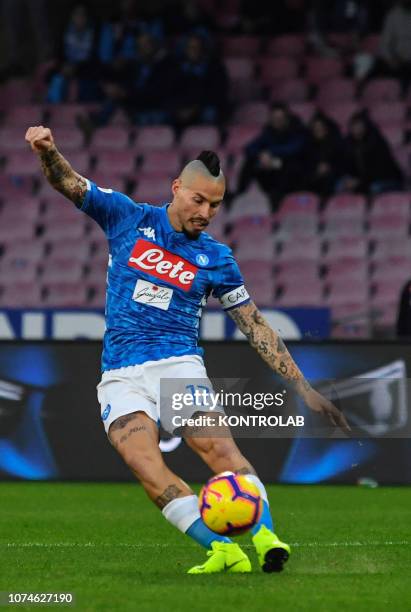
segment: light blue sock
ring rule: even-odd
[[[252,474],[247,474],[247,477],[256,485],[260,492],[263,502],[263,508],[261,516],[258,522],[251,530],[252,534],[255,535],[263,525],[267,528],[272,531],[274,531],[273,519],[270,512],[267,494],[266,490],[263,484],[260,479],[256,475]]]
[[[211,530],[206,526],[201,517],[200,517],[191,525],[185,533],[192,538],[203,547],[210,549],[212,541],[217,541],[221,542],[230,543],[233,541],[228,538],[216,533]]]
[[[161,511],[167,520],[181,531],[189,536],[202,546],[210,550],[212,541],[231,543],[231,540],[210,530],[205,524],[201,518],[198,506],[198,499],[196,495],[191,495],[175,499],[168,503]]]

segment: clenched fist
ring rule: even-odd
[[[33,151],[39,154],[43,152],[47,151],[54,147],[54,140],[50,129],[43,126],[35,126],[29,128],[26,133],[25,139],[30,145]]]

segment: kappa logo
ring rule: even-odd
[[[140,227],[139,226],[138,231],[140,231],[148,238],[154,240],[156,239],[155,232],[156,231],[152,228],[150,227]]]
[[[128,265],[157,278],[167,282],[185,291],[189,291],[194,281],[198,268],[180,256],[173,253],[161,247],[143,239],[139,239],[134,246],[129,259]]]

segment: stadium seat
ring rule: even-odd
[[[411,193],[401,192],[388,192],[375,197],[369,214],[369,219],[386,218],[386,217],[393,218],[401,218],[405,223],[409,223],[411,219],[410,217],[411,213]]]
[[[240,36],[224,36],[221,43],[222,49],[222,53],[224,57],[240,57],[253,58],[258,55],[261,43],[260,42],[260,38],[257,36],[242,35]]]
[[[220,135],[217,128],[212,126],[192,126],[185,129],[180,142],[180,147],[184,152],[193,151],[199,153],[203,150],[215,150],[220,145]]]
[[[238,125],[229,127],[227,139],[224,145],[225,150],[229,153],[237,154],[243,151],[244,147],[250,143],[253,139],[257,137],[261,130],[261,125]]]
[[[16,282],[30,282],[36,279],[38,271],[38,262],[29,259],[23,255],[23,257],[15,256],[3,256],[0,260],[0,285],[14,284]]]
[[[174,139],[175,141],[173,130],[168,126],[148,126],[140,128],[139,129],[136,136],[136,139],[133,146],[137,152],[142,153],[154,150],[169,150],[174,144]]]
[[[32,177],[10,176],[4,173],[0,173],[0,199],[4,202],[25,199],[31,197],[33,192],[33,182]]]
[[[379,102],[372,104],[370,104],[369,113],[373,121],[379,124],[383,124],[387,125],[394,124],[400,124],[405,120],[406,112],[406,106],[400,101],[394,102]]]
[[[306,63],[306,79],[312,84],[318,84],[325,80],[334,79],[342,74],[343,64],[339,59],[327,57],[310,57]]]
[[[310,281],[310,280],[317,281],[319,278],[319,267],[317,261],[302,259],[301,260],[285,261],[280,262],[275,266],[276,274],[276,280],[279,285],[286,285],[293,282]]]
[[[400,239],[396,239],[395,241],[382,237],[374,243],[374,248],[370,257],[372,262],[379,262],[388,260],[391,257],[398,257],[411,258],[411,241],[408,236],[404,236]]]
[[[395,257],[393,256],[386,259],[385,261],[375,262],[372,278],[372,283],[391,282],[398,281],[404,283],[411,278],[411,257]]]
[[[298,63],[295,59],[288,57],[281,57],[275,58],[269,57],[265,57],[259,60],[259,67],[260,81],[265,85],[273,85],[277,80],[285,79],[296,78],[298,74]]]
[[[74,170],[87,178],[90,170],[90,162],[89,153],[85,150],[76,151],[70,152],[65,156],[70,163]]]
[[[357,102],[353,101],[347,101],[338,103],[322,104],[322,110],[332,119],[336,121],[341,130],[345,131],[348,125],[351,118],[360,108]]]
[[[38,219],[40,211],[40,204],[39,200],[33,197],[29,197],[23,198],[18,198],[6,199],[0,210],[0,224],[7,219],[9,220],[14,218],[18,223],[22,216],[30,220],[34,223]]]
[[[362,237],[353,237],[347,236],[342,238],[338,237],[333,240],[329,240],[327,244],[327,250],[323,258],[324,263],[330,263],[352,258],[362,259],[363,261],[367,261],[368,247],[368,242]]]
[[[380,34],[371,34],[363,38],[361,42],[361,46],[362,50],[368,52],[373,55],[377,55],[379,50],[380,42]]]
[[[321,216],[323,221],[327,222],[330,221],[350,220],[354,223],[363,223],[365,219],[366,207],[366,201],[364,195],[354,194],[343,194],[345,193],[333,196],[328,200],[325,208]]]
[[[53,307],[57,308],[62,307],[85,307],[87,302],[87,293],[86,286],[77,282],[66,282],[59,281],[55,282],[51,282],[44,286],[46,292],[43,301],[43,305],[47,307]]]
[[[364,283],[364,279],[347,279],[342,283],[338,280],[331,282],[327,282],[326,286],[328,290],[325,301],[327,305],[331,308],[345,304],[351,304],[355,303],[362,304],[366,307],[369,297],[368,283]]]
[[[19,223],[16,223],[15,218],[9,219],[4,219],[0,225],[0,243],[5,244],[9,244],[18,240],[26,240],[34,237],[35,227],[32,220],[21,217]]]
[[[82,263],[71,258],[59,259],[54,257],[48,259],[43,263],[42,268],[41,283],[44,284],[58,282],[68,282],[79,283],[83,276],[84,267]]]
[[[108,173],[112,175],[127,176],[131,176],[136,171],[136,159],[133,151],[126,149],[127,150],[115,151],[103,151],[98,154],[96,165],[96,171],[101,174]]]
[[[32,103],[32,94],[33,96],[32,84],[29,78],[12,78],[6,82],[2,88],[2,94],[0,97],[0,109],[5,110],[12,109],[19,105],[28,105]]]
[[[309,95],[309,90],[307,82],[303,79],[293,78],[281,80],[274,84],[270,89],[269,98],[271,102],[276,102],[278,101],[289,104],[298,103],[306,101]]]
[[[408,233],[408,226],[406,225],[401,217],[396,216],[392,218],[388,217],[378,217],[370,220],[369,229],[369,236],[375,240],[392,238],[393,240],[402,239],[406,237]]]
[[[87,307],[89,308],[104,309],[106,300],[106,287],[105,278],[98,282],[92,283],[87,285],[87,290],[91,293],[91,297],[87,300]]]
[[[327,108],[335,104],[351,102],[355,99],[355,84],[353,80],[341,78],[329,79],[329,81],[321,83],[316,98],[317,105],[321,108]]]
[[[30,239],[18,239],[7,244],[5,250],[4,257],[11,259],[16,258],[24,259],[35,262],[40,262],[44,256],[45,249],[44,244],[41,240],[32,238]]]
[[[93,182],[99,187],[109,189],[116,191],[124,192],[125,188],[125,184],[124,177],[110,173],[110,174],[103,172],[93,171],[88,178]]]
[[[304,236],[297,239],[296,241],[293,237],[289,237],[287,240],[281,242],[281,247],[280,251],[275,258],[276,263],[281,265],[286,262],[306,260],[307,261],[319,262],[321,255],[321,249],[320,242],[317,236],[313,237]]]
[[[224,63],[230,80],[237,81],[249,81],[253,79],[254,73],[254,61],[248,57],[224,57]]]
[[[404,127],[402,123],[396,123],[392,124],[381,124],[379,125],[381,132],[392,148],[395,148],[403,144],[404,140]]]
[[[282,57],[303,58],[305,51],[305,40],[303,35],[295,34],[286,34],[269,39],[265,52],[269,56]]]
[[[399,100],[401,91],[400,90],[400,84],[398,80],[389,78],[378,78],[370,81],[366,84],[362,93],[361,100],[366,106],[370,106],[379,102],[395,102]]]
[[[163,204],[170,201],[172,197],[171,190],[171,184],[169,176],[157,177],[154,182],[152,176],[148,176],[140,175],[138,179],[138,183],[133,193],[132,198],[137,202],[146,202],[154,205],[159,204]]]
[[[58,239],[64,240],[73,239],[79,239],[85,235],[85,220],[80,214],[77,219],[73,218],[68,222],[66,219],[58,219],[48,220],[44,230],[43,239],[46,241],[54,241]]]
[[[50,118],[48,123],[53,128],[58,127],[75,128],[77,124],[77,120],[79,116],[84,116],[91,110],[90,107],[80,104],[60,104],[58,105],[53,105],[49,107]]]
[[[348,281],[355,280],[359,280],[366,283],[368,278],[368,266],[366,260],[361,258],[357,258],[350,256],[352,257],[346,257],[341,260],[328,261],[326,281],[331,284],[338,283],[344,284]]]
[[[72,220],[75,223],[85,222],[86,217],[72,202],[65,198],[63,198],[56,192],[43,200],[45,209],[41,218],[42,223],[49,223],[58,222],[63,220],[69,222]]]
[[[4,171],[8,176],[28,176],[32,177],[41,174],[41,168],[38,157],[29,150],[25,151],[15,151],[8,154],[6,165]]]
[[[264,238],[266,235],[271,236],[272,232],[272,224],[270,215],[261,215],[255,214],[253,215],[246,215],[233,219],[231,216],[232,228],[230,234],[230,241],[235,242],[238,240],[256,240],[258,244],[260,238]]]
[[[37,308],[41,306],[41,290],[38,281],[18,282],[12,283],[5,285],[0,293],[0,304],[8,308]]]
[[[54,260],[59,260],[70,259],[75,262],[87,263],[90,259],[90,244],[84,237],[72,238],[67,237],[67,239],[63,240],[51,234],[50,238],[48,241],[51,251],[48,256],[49,259]]]
[[[11,126],[2,126],[0,129],[0,155],[10,152],[17,151],[21,151],[25,152],[30,151],[29,145],[24,139],[25,134],[21,127]]]
[[[228,216],[230,222],[234,223],[236,219],[246,216],[266,216],[271,214],[271,209],[269,201],[266,195],[257,186],[253,184],[247,191],[238,196],[233,199]]]
[[[258,259],[243,260],[241,263],[241,272],[246,282],[246,286],[264,282],[271,283],[273,276],[273,266],[271,260]]]
[[[167,151],[160,150],[158,151],[151,151],[144,154],[140,170],[145,176],[169,176],[174,178],[180,171],[182,166],[182,162],[178,151],[173,150]]]
[[[120,126],[105,126],[97,129],[94,133],[90,149],[94,152],[98,154],[102,151],[122,151],[128,147],[129,143],[129,130]]]
[[[273,279],[268,280],[250,282],[249,280],[247,283],[247,290],[251,298],[260,308],[265,307],[271,308],[274,306],[275,298],[275,284]]]
[[[297,192],[288,195],[281,201],[276,219],[279,224],[279,231],[281,234],[288,233],[295,235],[312,235],[317,233],[318,221],[318,214],[319,198],[315,194],[308,192]]]
[[[320,279],[315,282],[310,278],[306,283],[303,279],[300,283],[290,282],[287,284],[281,285],[281,293],[277,298],[275,304],[276,306],[285,307],[315,307],[322,306],[324,300],[323,297],[323,288]]]
[[[298,116],[302,122],[307,123],[310,121],[316,109],[314,105],[310,102],[300,102],[298,103],[294,103],[290,105],[291,112]]]
[[[59,143],[61,148],[64,153],[67,153],[73,151],[78,151],[82,149],[84,145],[84,137],[81,131],[77,129],[70,128],[64,127],[57,127],[53,129],[53,135],[56,142]]]
[[[239,105],[234,115],[232,122],[236,124],[257,125],[263,125],[268,121],[269,111],[268,106],[265,102],[250,102]]]
[[[252,242],[246,239],[237,241],[235,248],[235,253],[236,259],[240,262],[254,260],[264,261],[268,262],[272,265],[274,261],[274,256],[275,244],[273,236],[269,235],[260,238],[257,249],[254,241]]]
[[[43,122],[43,118],[44,114],[42,106],[31,104],[33,105],[18,105],[8,111],[5,118],[4,123],[8,126],[15,126],[20,129],[21,135],[24,139],[24,133],[31,125],[41,125]]]
[[[255,79],[251,80],[243,79],[232,79],[230,83],[229,97],[232,104],[237,104],[243,102],[261,100],[263,96],[263,86]]]

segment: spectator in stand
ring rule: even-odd
[[[348,134],[345,140],[344,165],[345,175],[340,183],[339,190],[366,193],[373,195],[388,191],[401,190],[403,186],[403,175],[391,152],[389,145],[377,127],[369,118],[365,111],[354,115],[350,121]]]
[[[103,82],[104,99],[102,107],[99,112],[91,115],[90,119],[83,119],[82,125],[87,135],[94,127],[106,125],[110,120],[115,111],[120,108],[124,109],[132,122],[141,125],[164,123],[170,121],[170,110],[169,106],[175,74],[174,64],[170,59],[164,47],[160,44],[159,40],[148,33],[138,35],[136,47],[137,57],[134,61],[126,62],[107,80]]]
[[[319,111],[311,120],[309,127],[310,132],[307,150],[307,164],[305,165],[306,175],[306,188],[311,191],[315,192],[322,196],[326,197],[335,192],[338,180],[341,179],[343,172],[343,143],[340,131],[336,123]]]
[[[277,207],[279,201],[286,193],[299,190],[304,186],[302,169],[306,160],[308,136],[307,131],[299,119],[290,113],[286,105],[278,103],[272,105],[268,124],[263,128],[259,136],[247,145],[245,149],[245,161],[240,173],[239,182],[239,193],[247,188],[251,181],[256,180],[260,186],[270,197],[273,208]]]
[[[383,75],[392,76],[400,79],[404,94],[406,91],[411,81],[411,0],[402,0],[389,11],[386,17],[384,24],[381,38],[380,53],[380,60],[376,72]]]
[[[101,62],[107,66],[112,66],[116,68],[120,62],[131,61],[135,59],[137,51],[136,46],[136,41],[139,34],[148,33],[160,40],[164,34],[164,26],[162,20],[156,16],[144,15],[139,11],[136,0],[121,0],[118,14],[114,16],[112,20],[103,23],[101,29],[99,41],[99,55]]]
[[[264,34],[271,36],[279,34],[290,33],[294,32],[299,33],[304,30],[306,23],[306,13],[308,0],[278,0],[275,2],[268,0],[242,0],[238,24],[236,30],[243,34],[259,35]]]
[[[209,39],[197,34],[193,34],[188,37],[185,44],[182,58],[178,61],[174,83],[174,93],[173,100],[174,110],[173,117],[175,125],[180,128],[192,123],[220,123],[225,117],[227,112],[228,96],[228,79],[225,67],[218,57],[212,54]]]
[[[70,81],[75,80],[77,84],[77,101],[82,102],[94,101],[100,97],[97,84],[98,70],[98,62],[96,54],[96,27],[89,14],[85,4],[76,4],[73,9],[69,22],[64,34],[60,56],[60,60],[49,76],[49,84],[47,96],[47,101],[53,103],[59,103],[67,100]]]
[[[176,36],[187,35],[187,33],[193,33],[208,36],[216,30],[216,26],[215,21],[212,16],[201,4],[200,0],[180,0],[170,4],[165,7],[166,15],[167,33],[172,36]]]

